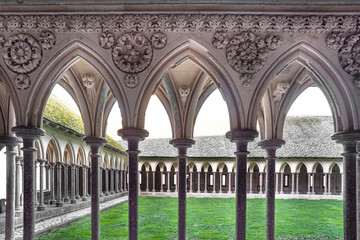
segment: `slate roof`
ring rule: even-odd
[[[286,143],[277,153],[277,157],[286,157],[327,158],[337,158],[341,157],[342,146],[331,139],[331,135],[334,133],[334,127],[332,117],[315,117],[287,117],[284,132],[284,139]],[[188,152],[188,157],[234,157],[235,145],[228,140],[225,136],[205,136],[193,138],[197,142]],[[176,149],[169,144],[170,138],[153,138],[140,142],[140,156],[147,157],[174,157],[178,155]],[[260,139],[258,137],[255,141],[250,143],[248,148],[250,152],[249,157],[265,157],[265,151],[256,145]],[[126,148],[126,141],[120,141],[120,144]]]

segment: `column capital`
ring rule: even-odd
[[[194,143],[195,145],[195,140],[188,138],[177,138],[169,141],[170,144],[174,146],[174,147],[178,149],[179,156],[184,157],[182,156],[186,156],[187,149],[191,147]]]
[[[45,136],[45,130],[42,130],[44,129],[28,126],[17,126],[12,128],[12,132],[14,132],[17,136],[22,138],[25,139],[38,139],[42,136]]]
[[[40,164],[40,166],[44,165],[44,163],[48,160],[44,159],[37,159],[37,160]]]
[[[264,139],[266,140],[262,140],[258,143],[258,147],[259,146],[264,149],[267,150],[267,149],[271,149],[275,150],[279,148],[286,143],[285,142],[285,141],[281,139]]]
[[[60,161],[59,161],[55,163],[57,164],[55,165],[62,166],[64,163]]]
[[[49,162],[48,165],[49,163],[50,167],[55,167],[53,166],[57,163],[53,162]]]
[[[119,137],[120,136],[125,140],[136,140],[141,141],[145,139],[145,137],[148,137],[149,133],[147,130],[138,128],[122,128],[124,129],[119,129],[117,133],[118,133]]]
[[[22,144],[22,142],[21,138],[20,138],[13,136],[0,136],[0,144],[2,144],[6,146],[18,146],[21,142]]]
[[[360,132],[359,130],[357,131],[346,131],[338,132],[332,135],[331,138],[331,139],[336,141],[337,143],[355,145],[356,147],[356,143],[359,142],[360,142]]]
[[[83,139],[82,139],[86,144],[90,146],[101,147],[105,145],[108,141],[106,138],[93,136],[89,136],[87,137],[83,137]]]
[[[234,130],[227,132],[225,136],[232,142],[249,142],[254,141],[254,139],[258,136],[258,132],[254,130],[246,129],[241,129],[237,130]]]
[[[77,165],[78,164],[74,163],[69,164],[74,168],[77,166]]]

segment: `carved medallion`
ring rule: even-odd
[[[35,70],[39,65],[41,61],[42,56],[42,52],[41,47],[35,38],[30,35],[26,34],[19,34],[15,35],[12,35],[9,39],[5,44],[3,54],[4,60],[9,69],[17,73],[29,73]]]
[[[39,42],[40,44],[44,50],[48,50],[54,47],[56,43],[56,39],[54,34],[50,31],[44,31],[40,33]]]
[[[161,49],[165,47],[167,43],[167,38],[165,34],[160,32],[157,32],[152,35],[150,40],[152,45],[154,49]]]
[[[15,84],[18,89],[23,91],[24,90],[28,89],[30,86],[30,79],[27,75],[23,74],[20,74],[15,77]]]
[[[339,57],[339,61],[344,70],[349,74],[353,76],[355,76],[360,75],[360,33],[352,35],[351,35],[346,38],[342,47],[340,48],[338,53]]]
[[[122,71],[126,73],[139,73],[145,70],[150,64],[152,60],[153,54],[153,50],[151,46],[150,41],[141,33],[128,33],[122,35],[118,38],[117,43],[112,50],[112,55],[114,64]]]
[[[276,102],[280,102],[284,95],[288,89],[290,85],[288,82],[279,82],[276,86],[276,87],[273,92],[273,101]]]
[[[91,74],[84,74],[82,77],[82,81],[83,85],[87,88],[93,88],[95,84],[95,77]]]
[[[138,86],[139,84],[139,76],[135,74],[129,74],[124,77],[124,82],[126,86],[130,88],[134,88]]]
[[[332,33],[327,37],[326,41],[326,45],[330,48],[336,50],[340,49],[344,43],[345,37],[342,33]]]
[[[226,47],[226,46],[229,42],[229,40],[227,36],[226,32],[216,32],[213,37],[212,42],[213,46],[218,49],[222,49]]]
[[[105,33],[101,33],[99,37],[99,43],[101,47],[105,49],[109,49],[114,46],[115,42],[115,37],[113,33],[109,32],[103,32]]]

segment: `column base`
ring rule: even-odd
[[[56,204],[56,200],[49,200],[49,204],[51,205],[55,205]]]
[[[275,194],[279,194],[278,190],[277,192],[276,190]]]
[[[248,194],[253,194],[253,192],[251,191],[249,191]]]
[[[37,211],[44,211],[46,207],[43,203],[41,206],[40,204],[37,208]]]
[[[76,199],[81,199],[81,197],[80,196],[76,196]]]
[[[197,193],[201,193],[201,191],[197,191]]]
[[[284,194],[284,192],[282,191],[280,191],[280,194]]]
[[[315,195],[315,192],[312,192],[311,195]]]
[[[88,197],[84,197],[80,200],[85,201],[89,200],[86,198]]]
[[[232,191],[229,191],[226,193],[231,194],[232,194]]]
[[[299,195],[299,192],[295,192],[296,195]]]
[[[330,192],[328,192],[327,195],[332,195],[332,193]]]
[[[152,191],[152,192],[156,192],[154,188]]]
[[[76,204],[77,202],[77,200],[75,199],[71,199],[70,203],[72,204]]]
[[[204,193],[208,193],[208,191],[206,190],[204,190]]]
[[[263,194],[262,190],[261,192],[260,190],[259,194]]]
[[[119,193],[121,191],[117,190],[116,189],[115,193]]]
[[[101,192],[99,196],[102,197],[105,195]]]
[[[105,196],[109,196],[110,194],[111,193],[107,192],[106,191]]]
[[[311,195],[311,192],[307,192],[307,195]]]
[[[112,195],[116,193],[113,191],[110,192],[111,196]]]
[[[56,201],[56,207],[62,207],[63,206],[63,202],[62,201],[58,201],[57,203]]]
[[[295,193],[296,192],[292,192],[290,193],[294,195]]]
[[[212,193],[216,193],[216,191],[212,191]]]
[[[70,202],[70,198],[66,197],[62,200],[65,202]]]

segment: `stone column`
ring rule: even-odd
[[[24,178],[23,199],[24,204],[23,222],[26,223],[23,227],[23,239],[28,240],[34,239],[35,221],[35,185],[34,187],[35,178],[35,155],[36,149],[34,146],[34,141],[45,135],[45,131],[39,128],[27,127],[19,126],[21,127],[13,127],[12,132],[16,133],[17,136],[23,138],[23,149],[22,147],[24,162],[24,175],[23,173]]]
[[[87,168],[84,164],[82,167],[83,173],[83,192],[82,201],[86,201],[88,200],[87,197],[86,180],[87,176],[86,172],[87,174]]]
[[[246,200],[247,196],[246,189],[246,183],[247,161],[247,156],[249,153],[247,149],[248,142],[253,141],[258,135],[258,131],[248,130],[235,130],[227,133],[226,136],[231,141],[236,143],[236,153],[235,151],[236,159],[236,220],[236,240],[246,240]]]
[[[45,208],[44,201],[44,189],[43,184],[44,180],[43,175],[45,167],[46,159],[38,159],[40,170],[40,180],[39,178],[40,186],[40,191],[39,204],[37,208],[37,211],[44,211],[46,207]]]
[[[15,224],[15,165],[17,152],[17,148],[21,142],[21,139],[13,136],[0,136],[0,143],[6,146],[6,151],[5,153],[6,157],[6,205],[5,228],[5,239],[11,239],[11,240],[15,238],[15,232],[14,228]]]
[[[75,197],[76,187],[76,180],[75,176],[76,170],[76,165],[77,164],[73,163],[71,165],[71,199],[70,203],[72,204],[76,204],[76,202],[77,202]]]
[[[59,162],[61,161],[57,162],[56,161],[57,167],[57,194],[56,207],[62,207],[63,205],[62,199],[61,196],[61,168],[63,164],[63,162]]]
[[[124,173],[124,191],[127,191],[128,187],[127,189],[128,182],[127,177],[128,177],[127,173],[128,175],[127,170],[125,170]]]
[[[207,193],[207,172],[205,172],[205,186],[204,193]]]
[[[163,173],[160,168],[160,192],[163,192]]]
[[[197,184],[198,182],[198,188],[197,193],[201,193],[200,186],[201,186],[200,177],[200,173],[202,173],[198,171],[197,173],[198,179]]]
[[[37,190],[37,177],[38,179],[37,174],[38,165],[38,161],[36,158],[35,163],[35,170],[34,174],[35,176],[35,180],[34,184],[35,190],[34,189],[35,193],[35,205],[38,205],[38,201]]]
[[[90,155],[91,159],[91,183],[92,187],[91,196],[91,240],[100,240],[100,203],[99,196],[100,198],[99,189],[99,163],[101,156],[99,152],[100,147],[104,146],[107,142],[106,138],[98,137],[84,137],[83,140],[86,144],[90,146],[91,151]]]
[[[175,192],[178,192],[178,172],[175,172],[176,176],[175,187]]]
[[[49,162],[50,176],[49,183],[50,181],[50,197],[49,204],[51,205],[55,205],[56,203],[55,196],[54,175],[55,162]]]
[[[325,178],[325,183],[323,184],[324,186],[324,190],[323,195],[327,195],[327,184],[328,174],[326,173],[324,174]]]
[[[115,169],[115,193],[119,193],[119,170],[117,169]]]
[[[80,181],[79,175],[79,171],[80,165],[76,165],[76,169],[75,167],[76,173],[76,199],[81,199],[79,189],[79,183],[80,185],[79,181]]]
[[[149,192],[149,171],[146,171],[146,192]]]
[[[20,205],[21,183],[21,179],[22,173],[21,168],[21,164],[23,157],[21,156],[16,156],[16,177],[15,182],[16,180],[15,198],[15,209],[16,211],[20,210]]]
[[[259,194],[263,194],[263,189],[262,191],[263,187],[263,173],[261,172],[259,173],[259,177],[260,185],[259,183],[260,187]]]
[[[216,193],[216,172],[213,172],[213,189],[212,193]]]
[[[104,169],[103,167],[99,167],[99,196],[102,197],[104,196],[103,189],[103,184],[102,186],[103,182],[102,177],[103,169]]]
[[[231,184],[231,178],[232,174],[230,171],[228,174],[228,184],[229,182],[228,186],[229,184],[228,188],[228,192],[229,194],[232,193]]]
[[[119,191],[122,192],[123,192],[123,171],[121,170],[119,170],[119,176],[120,174],[119,179],[119,189],[120,187]]]
[[[249,194],[252,194],[253,193],[252,188],[252,179],[253,175],[251,171],[249,174]]]
[[[153,178],[153,187],[152,192],[156,192],[155,187],[155,171],[151,172],[154,174],[152,174],[153,176],[152,180]]]
[[[311,173],[308,173],[308,189],[307,194],[310,195],[311,193]]]
[[[168,172],[168,179],[167,192],[171,192],[170,187],[170,173],[172,172],[168,171],[167,174]]]
[[[109,170],[107,167],[105,170],[105,196],[106,196],[110,195],[109,188]]]
[[[141,186],[140,182],[142,181],[142,176],[141,171],[138,172],[139,176],[138,174],[139,179],[138,186],[138,191],[140,194],[141,190]]]
[[[64,202],[69,202],[70,200],[68,194],[68,166],[69,168],[70,164],[64,164]]]
[[[312,194],[315,195],[315,173],[312,173],[311,176],[313,181],[311,182],[313,183],[312,186]]]
[[[266,239],[270,240],[274,240],[275,230],[275,183],[277,182],[274,177],[278,178],[278,174],[275,175],[275,167],[276,153],[277,149],[281,147],[285,142],[284,140],[272,139],[267,140],[259,141],[259,146],[266,150],[267,155],[265,159],[266,159],[267,168],[266,177]],[[277,188],[277,183],[276,186]]]
[[[222,178],[222,172],[219,171],[219,193],[222,193],[222,183],[223,185]]]
[[[359,145],[357,149],[357,144],[360,139],[360,131],[346,132],[340,132],[333,135],[332,139],[339,143],[343,144],[343,176],[344,180],[342,184],[343,184],[343,209],[344,239],[360,239],[360,210],[359,212],[360,204],[360,160],[357,156],[359,149]],[[357,211],[354,209],[358,209]],[[354,226],[358,226],[355,228]]]
[[[331,175],[333,174],[329,173],[328,176],[328,195],[331,195]]]
[[[178,149],[178,173],[179,171],[178,178],[178,240],[186,240],[186,190],[187,186],[186,179],[186,173],[187,167],[186,163],[187,159],[187,149],[191,147],[195,142],[194,140],[186,138],[180,138],[176,139],[172,139],[170,142],[174,147]]]
[[[278,187],[278,183],[279,173],[276,173],[275,178],[275,194],[279,194]]]
[[[114,169],[110,169],[110,185],[111,187],[110,194],[114,194],[115,193],[114,190]]]
[[[190,176],[190,182],[189,193],[192,193],[192,171],[189,172]]]
[[[295,194],[295,173],[292,173],[292,182],[291,180],[292,189],[291,194]]]
[[[296,190],[295,194],[299,194],[299,173],[296,173]]]
[[[280,194],[284,194],[283,189],[284,181],[283,183],[284,179],[284,174],[282,171],[280,174],[280,179],[281,177],[280,182]]]
[[[128,128],[118,130],[118,135],[120,135],[123,139],[128,141],[128,151],[127,149],[128,156],[128,160],[129,166],[128,164],[129,176],[129,185],[128,202],[129,208],[128,212],[129,216],[129,239],[134,240],[138,240],[138,186],[137,188],[138,182],[138,157],[139,151],[138,149],[139,141],[144,140],[144,138],[148,136],[148,132],[144,129]]]

